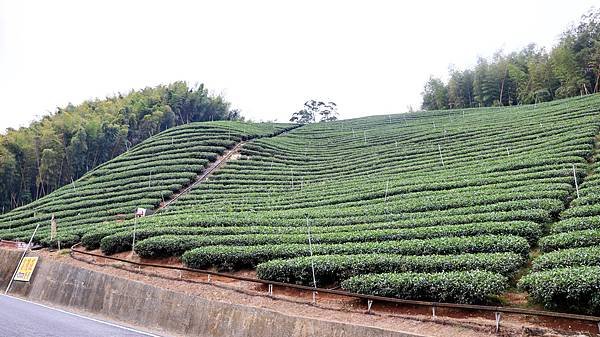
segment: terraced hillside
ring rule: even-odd
[[[600,167],[597,161],[598,153],[597,148],[593,156],[589,174],[585,179],[578,192],[579,196],[571,202],[571,207],[563,211],[560,215],[560,221],[550,225],[549,235],[540,240],[539,247],[543,254],[534,260],[532,268],[534,272],[520,280],[521,287],[529,291],[533,299],[551,308],[577,310],[583,308],[586,313],[600,313],[600,204],[600,178],[597,173]]]
[[[574,171],[580,181],[587,173],[599,125],[600,97],[593,96],[535,106],[383,116],[304,126],[281,136],[257,140],[244,146],[242,159],[228,164],[207,183],[201,185],[169,208],[165,214],[143,221],[137,236],[142,239],[135,251],[142,257],[182,256],[187,265],[197,268],[217,267],[223,269],[257,268],[259,278],[312,285],[312,265],[318,286],[341,282],[348,290],[409,298],[464,302],[484,302],[492,295],[499,295],[510,286],[515,275],[525,264],[540,238],[574,197]],[[92,248],[100,246],[107,254],[130,249],[131,233],[130,223],[110,225],[84,236],[84,243]],[[311,233],[312,259],[308,239],[309,229]]]
[[[458,110],[377,116],[334,122],[305,125],[280,135],[252,140],[243,146],[240,159],[229,162],[206,181],[190,191],[160,213],[137,222],[135,252],[145,258],[180,256],[186,265],[196,268],[240,269],[255,268],[258,277],[271,280],[321,286],[338,284],[350,291],[405,298],[466,303],[482,303],[493,301],[509,289],[514,290],[520,278],[522,287],[531,291],[532,299],[550,306],[563,305],[561,296],[547,301],[536,295],[537,284],[526,282],[539,276],[530,273],[529,262],[541,251],[599,245],[600,241],[557,239],[548,235],[573,229],[587,239],[594,236],[598,221],[592,218],[595,200],[593,165],[596,140],[600,127],[600,95],[594,95],[529,106]],[[133,221],[124,221],[78,227],[84,246],[110,254],[132,249]],[[599,259],[589,259],[586,288],[576,296],[586,296],[600,286]],[[22,236],[31,231],[31,226],[8,221],[0,236]],[[558,279],[543,278],[556,287],[569,287]],[[578,262],[565,269],[573,275],[583,263]],[[575,179],[581,183],[581,197],[576,200]],[[538,265],[549,253],[534,261],[533,271],[538,272]],[[572,310],[587,311],[582,307],[571,305]]]
[[[81,236],[94,228],[101,222],[114,221],[116,217],[126,219],[132,218],[134,209],[138,207],[153,209],[163,201],[169,199],[173,193],[190,184],[207,166],[228,149],[233,148],[239,141],[257,137],[277,134],[292,126],[284,124],[258,124],[223,121],[206,123],[193,123],[171,129],[152,137],[120,156],[97,167],[72,184],[64,187],[36,201],[0,216],[0,238],[26,241],[38,223],[44,224],[36,236],[38,241],[46,245],[55,245],[59,239],[65,246],[78,242]],[[54,215],[60,229],[58,238],[50,243],[50,218]]]

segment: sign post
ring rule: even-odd
[[[135,216],[134,219],[133,237],[132,240],[132,254],[133,254],[135,247],[136,234],[137,220],[137,216]]]
[[[137,218],[146,216],[147,209],[143,208],[137,208],[134,215],[134,226],[133,230],[132,249],[132,254],[134,253],[136,237],[137,222]]]
[[[22,261],[18,268],[13,281],[18,281],[29,282],[34,271],[38,261],[38,257],[25,257]]]
[[[51,219],[51,231],[50,240],[53,241],[57,238],[57,223],[53,212]],[[57,240],[58,251],[62,250],[61,249],[60,240]]]
[[[57,234],[57,224],[55,219],[54,214],[52,214],[51,221],[51,229],[50,240],[52,241],[56,238]]]
[[[11,286],[19,270],[28,251],[31,246],[31,244],[36,233],[39,228],[40,224],[41,223],[38,223],[21,257],[19,261],[19,263],[13,274],[5,291],[6,295],[9,291]],[[37,262],[37,257],[36,259],[36,264]],[[35,263],[33,267],[35,268]]]
[[[311,236],[308,215],[307,215],[306,219],[307,221],[308,239],[310,254],[311,262],[311,266],[313,282],[314,289],[312,293],[313,303],[314,304],[316,304],[316,291],[317,287],[315,274],[314,261]]]

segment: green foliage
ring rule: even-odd
[[[532,269],[535,271],[547,270],[557,268],[580,266],[600,266],[600,246],[594,246],[592,247],[588,247],[567,249],[559,250],[544,254],[533,261]]]
[[[447,237],[470,236],[492,234],[498,235],[503,234],[520,236],[526,238],[531,242],[535,242],[541,233],[540,225],[529,222],[509,222],[507,223],[483,223],[460,225],[418,228],[412,229],[380,229],[346,232],[316,233],[311,236],[312,243],[336,243],[382,241],[417,239],[428,239],[440,237]],[[141,231],[139,238],[141,242],[137,248],[139,255],[157,255],[162,256],[181,255],[183,248],[189,249],[199,247],[213,245],[234,245],[241,246],[283,243],[308,243],[308,236],[304,233],[294,233],[262,234],[258,233],[248,234],[241,230],[239,234],[225,235],[185,235],[189,234],[196,234],[187,229],[178,230],[174,228],[167,231],[178,236],[168,238],[157,236],[163,233],[167,234],[165,230],[157,231],[155,235],[150,231]],[[118,233],[101,239],[101,247],[103,252],[109,254],[124,251],[130,249],[130,241],[119,239],[130,234]],[[149,249],[157,249],[161,252],[148,252]]]
[[[193,249],[193,242],[179,240],[175,237],[163,236],[142,241],[138,247],[136,244],[136,252],[143,257],[159,257],[175,255],[179,252],[186,251],[181,258],[188,267],[201,269],[213,266],[223,269],[237,269],[247,267],[252,267],[269,260],[290,258],[310,255],[309,245],[305,244],[290,244],[247,246],[209,246]],[[330,244],[316,244],[312,246],[314,255],[349,255],[373,253],[379,253],[405,255],[440,255],[470,253],[481,253],[512,252],[525,256],[529,253],[529,246],[526,240],[520,237],[507,235],[503,236],[448,237],[432,239],[396,241],[350,243]],[[151,242],[143,245],[147,241]]]
[[[493,296],[497,296],[507,288],[507,278],[501,275],[485,271],[462,271],[458,272],[426,273],[397,273],[371,274],[356,276],[342,282],[342,288],[351,292],[372,295],[417,300],[441,302],[451,302],[469,304],[490,302]]]
[[[329,255],[309,257],[302,257],[284,260],[273,260],[259,264],[256,269],[257,277],[267,280],[308,285],[313,285],[312,271],[313,265],[317,286],[326,286],[357,275],[365,274],[394,272],[398,273],[405,272],[431,273],[435,272],[456,271],[483,270],[505,275],[514,274],[524,263],[523,257],[513,253],[481,253],[477,254],[408,256],[385,254],[339,255]]]
[[[600,230],[591,229],[593,230],[586,230],[569,232],[556,234],[544,237],[545,238],[540,239],[539,245],[542,251],[547,252],[566,248],[585,247],[589,246],[600,245]]]
[[[556,223],[552,224],[550,230],[552,234],[574,231],[590,229],[600,229],[600,216],[582,216],[580,217],[575,217],[563,219]],[[577,200],[579,199],[575,199],[574,202]]]
[[[440,79],[435,78],[431,77],[426,83],[424,89],[422,93],[423,98],[422,109],[427,110],[439,110],[448,108],[448,90]]]
[[[548,309],[560,309],[584,313],[594,315],[600,314],[600,267],[595,266],[593,267],[587,266],[585,267],[561,268],[554,269],[547,271],[536,272],[523,277],[519,282],[519,287],[525,290],[529,293],[531,299],[536,302],[544,304]]]

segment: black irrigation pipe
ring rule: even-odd
[[[339,290],[320,288],[274,281],[270,281],[218,272],[181,267],[150,263],[137,262],[129,260],[97,254],[75,249],[79,244],[77,244],[71,247],[70,254],[77,253],[131,264],[139,266],[160,268],[165,269],[183,271],[208,275],[210,280],[210,275],[242,281],[257,283],[269,286],[269,294],[272,295],[273,290],[273,286],[278,286],[313,292],[313,301],[314,303],[316,293],[324,293],[360,299],[367,300],[369,313],[374,301],[398,304],[421,306],[432,308],[432,313],[435,318],[436,315],[436,308],[449,308],[470,310],[494,312],[496,320],[496,331],[499,331],[500,313],[527,315],[549,317],[591,322],[596,322],[600,333],[600,317],[529,309],[497,306],[476,305],[449,303],[410,300],[370,295],[366,295]]]

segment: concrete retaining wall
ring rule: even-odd
[[[15,282],[10,293],[32,301],[47,303],[73,310],[87,312],[137,326],[142,326],[152,330],[160,330],[171,334],[210,337],[281,337],[327,336],[340,337],[356,336],[367,337],[396,337],[417,335],[391,331],[370,327],[339,323],[316,319],[295,317],[265,309],[244,306],[218,302],[167,290],[54,261],[41,259],[30,283]],[[3,284],[10,278],[19,255],[0,249],[0,279]]]
[[[3,293],[7,286],[11,277],[14,272],[19,259],[22,253],[18,251],[14,250],[10,250],[0,249],[0,289],[2,293]]]

